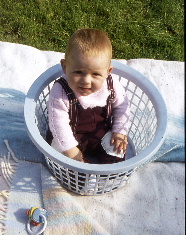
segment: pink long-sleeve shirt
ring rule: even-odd
[[[52,88],[50,94],[48,103],[49,117],[49,126],[54,138],[53,140],[54,144],[59,151],[63,152],[72,148],[78,145],[78,143],[75,138],[72,131],[71,127],[69,124],[70,121],[68,112],[69,110],[69,101],[66,93],[63,88],[59,83],[55,83]],[[130,112],[130,108],[129,101],[127,97],[124,89],[118,79],[112,76],[113,80],[113,85],[115,92],[115,97],[112,103],[114,122],[112,128],[112,132],[119,133],[125,135],[127,135],[130,123],[129,118]],[[75,94],[81,105],[84,109],[96,107],[96,106],[103,107],[106,105],[107,99],[110,94],[107,87],[107,83],[106,79],[100,90],[87,96],[81,96],[75,92]],[[62,76],[65,78],[65,75]]]

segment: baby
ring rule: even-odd
[[[106,33],[102,31],[93,29],[82,29],[75,32],[71,37],[68,43],[65,55],[65,59],[61,59],[61,65],[65,74],[56,81],[51,90],[48,104],[50,133],[52,134],[52,141],[51,145],[66,156],[75,160],[88,163],[95,163],[106,164],[124,161],[126,150],[128,143],[127,138],[127,134],[129,126],[129,116],[130,112],[129,101],[121,84],[117,79],[112,78],[111,73],[113,68],[111,64],[112,52],[112,45]],[[108,131],[112,132],[110,143],[113,147],[113,151],[117,154],[122,154],[122,158],[107,153],[100,142]]]

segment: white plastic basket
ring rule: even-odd
[[[79,162],[68,158],[51,147],[45,140],[46,132],[48,128],[48,115],[46,103],[49,97],[50,90],[53,85],[55,80],[61,76],[63,72],[59,63],[47,70],[36,79],[29,90],[25,100],[24,113],[25,121],[30,138],[39,150],[44,154],[49,168],[56,178],[61,182],[63,186],[76,193],[84,195],[99,195],[111,192],[125,185],[129,178],[137,169],[154,160],[153,156],[158,150],[164,141],[167,123],[167,112],[165,103],[160,93],[154,84],[142,74],[128,66],[121,63],[115,60],[111,60],[114,67],[113,76],[117,76],[126,91],[131,104],[131,126],[129,132],[129,145],[127,155],[127,160],[123,162],[110,164],[91,164]]]

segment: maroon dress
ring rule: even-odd
[[[67,81],[63,78],[61,78],[55,82],[60,83],[65,91],[69,100],[70,107],[69,110],[70,125],[72,129],[74,135],[78,143],[78,147],[83,154],[85,162],[93,163],[106,164],[114,163],[124,161],[125,157],[121,158],[110,155],[106,153],[101,144],[101,140],[104,135],[112,128],[112,108],[111,103],[114,97],[115,93],[114,93],[112,77],[109,75],[107,79],[107,87],[110,92],[110,94],[107,100],[107,103],[105,107],[98,107],[83,109],[72,90],[68,85]],[[48,137],[52,133],[48,133]],[[49,139],[49,137],[46,138]]]

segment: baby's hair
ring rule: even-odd
[[[66,59],[69,59],[68,58],[71,53],[71,52],[76,50],[76,52],[81,53],[84,55],[95,55],[101,53],[99,52],[104,52],[108,53],[109,59],[113,58],[112,57],[112,46],[110,40],[105,32],[100,30],[92,29],[88,28],[86,29],[82,29],[78,30],[73,34],[69,40],[66,51],[65,56]]]

